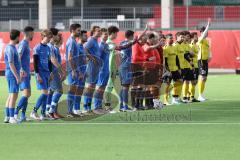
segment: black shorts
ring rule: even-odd
[[[182,73],[181,74],[183,81],[189,81],[194,80],[194,75],[193,70],[190,69],[190,68],[186,68],[181,70]]]
[[[131,83],[132,81],[132,85],[135,85],[133,86],[144,84],[144,74],[143,67],[139,64],[131,64],[132,79]]]
[[[194,71],[194,80],[198,80],[199,73],[199,69],[197,68],[195,68]]]
[[[199,75],[206,76],[208,76],[208,61],[206,60],[198,60],[199,71]]]
[[[181,80],[182,78],[180,73],[178,72],[180,71],[173,71],[171,72],[173,81]]]
[[[160,77],[159,72],[159,68],[157,67],[153,68],[150,68],[146,70],[145,69],[144,76],[144,85],[156,85],[160,78],[159,75]]]

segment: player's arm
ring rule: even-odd
[[[10,68],[10,69],[12,72],[17,81],[18,85],[20,82],[20,75],[18,75],[16,68],[14,64],[14,53],[11,49],[9,53],[10,53],[8,56],[8,60]]]
[[[68,54],[68,61],[72,70],[75,71],[76,69],[75,62],[74,64],[73,58],[74,60],[73,54],[74,53],[70,50]]]
[[[17,72],[16,69],[15,65],[11,62],[9,64],[11,70],[14,75],[14,77],[16,78],[18,85],[20,82],[20,77]]]
[[[133,45],[141,39],[146,33],[148,29],[148,24],[147,24],[144,30],[138,37],[134,38],[134,40],[129,42],[129,43],[123,45],[117,46],[116,46],[115,50],[122,50],[132,47],[132,45]]]
[[[52,67],[53,69],[52,65],[56,67],[58,72],[59,72],[62,77],[65,77],[66,76],[66,72],[58,61],[57,58],[54,53],[55,53],[55,50],[53,49],[52,48],[50,56],[50,60],[49,64],[50,66],[48,67],[51,67],[51,73],[52,71]]]
[[[164,65],[166,70],[169,71],[170,71],[169,69],[168,60],[168,59],[169,58],[165,57]]]
[[[48,68],[50,72],[50,82],[53,78],[53,72],[52,74],[53,69],[53,65],[51,61],[51,58],[49,56],[48,64]]]
[[[184,59],[188,61],[189,64],[193,67],[194,67],[193,61],[192,61],[190,52],[186,52],[184,55]]]
[[[54,51],[52,51],[50,55],[50,60],[51,64],[57,68],[60,73],[63,73],[63,70],[61,65],[58,61],[54,53]]]
[[[161,44],[159,41],[157,44],[150,46],[144,45],[143,49],[145,53],[146,52],[147,52],[154,49],[157,49]]]
[[[116,46],[115,50],[121,51],[122,50],[129,48],[137,42],[136,40],[132,41],[131,41],[126,44],[122,45]]]
[[[67,59],[71,68],[72,72],[72,76],[75,77],[76,77],[77,73],[76,72],[77,67],[75,63],[74,62],[74,58],[75,58],[77,57],[73,57],[74,47],[73,45],[75,44],[71,43],[68,50],[68,57],[67,58],[69,59]]]
[[[34,69],[36,76],[38,82],[41,83],[42,83],[42,79],[39,74],[39,63],[40,59],[39,61],[39,55],[38,55],[36,50],[35,49],[35,54],[33,55],[33,59]]]
[[[88,48],[84,48],[86,49],[84,50],[86,54],[87,61],[92,60],[95,65],[97,63],[97,61],[96,57],[93,56]]]
[[[23,68],[21,60],[24,50],[24,46],[23,45],[19,45],[18,52],[19,60],[21,68],[20,71],[20,77],[25,77],[26,75],[26,73]]]
[[[143,33],[140,34],[136,40],[137,41],[139,41],[146,33],[149,28],[148,24],[146,24],[146,26],[143,32]]]
[[[23,46],[21,45],[19,45],[18,52],[20,65],[21,66],[21,70],[23,70],[23,69],[22,65],[21,60],[23,53]]]
[[[72,76],[75,77],[77,76],[76,70],[76,66],[73,59],[74,58],[72,52],[69,52],[68,57],[68,61],[72,71]]]
[[[178,68],[178,70],[181,70],[180,63],[180,61],[178,55],[176,57],[176,65]]]
[[[168,56],[167,51],[164,47],[163,52],[162,58],[163,56],[162,60],[163,59],[162,61],[164,62],[162,63],[165,68],[165,70],[169,71],[168,59],[167,54]]]
[[[93,43],[90,39],[86,44],[84,48],[84,50],[86,54],[87,59],[88,61],[91,60],[95,63],[93,64],[97,63],[96,59],[97,58],[93,56],[90,51],[90,48],[92,48],[94,44]]]
[[[199,36],[198,42],[201,42],[206,36],[208,32],[210,25],[211,21],[210,17],[208,20],[208,24],[207,24],[206,28],[200,37]]]
[[[76,70],[76,66],[73,60],[74,58],[72,52],[69,52],[68,57],[68,61],[73,72],[74,71]]]
[[[56,57],[51,56],[50,60],[53,65],[57,68],[61,69],[61,64],[59,64],[56,58]]]

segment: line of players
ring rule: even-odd
[[[164,96],[164,104],[169,106],[168,97],[172,87],[173,92],[172,97],[172,104],[179,104],[183,87],[183,97],[182,102],[193,102],[197,101],[194,97],[196,81],[198,76],[197,69],[199,65],[201,78],[199,82],[200,94],[198,100],[203,102],[205,99],[202,95],[207,74],[207,61],[209,57],[209,46],[206,38],[210,22],[206,28],[202,28],[202,32],[201,36],[197,41],[197,33],[179,32],[176,35],[176,43],[173,43],[173,36],[170,34],[164,35],[149,31],[147,26],[143,33],[137,37],[134,37],[134,32],[130,30],[125,32],[125,40],[118,45],[114,42],[117,38],[119,30],[116,26],[112,26],[107,29],[95,26],[91,29],[89,39],[86,31],[81,31],[81,24],[72,24],[70,27],[71,34],[66,44],[66,67],[63,67],[59,49],[63,42],[63,37],[56,28],[47,29],[41,32],[41,42],[35,46],[33,55],[35,75],[37,88],[41,93],[29,117],[37,120],[54,119],[62,118],[57,111],[57,105],[63,93],[63,89],[62,82],[67,78],[69,89],[67,95],[68,116],[70,117],[91,115],[95,114],[116,113],[111,103],[111,97],[117,75],[119,74],[122,86],[119,94],[120,98],[120,111],[139,110],[155,108],[162,108],[162,104],[159,100],[160,97],[159,92],[162,82],[166,84]],[[10,35],[10,41],[5,50],[5,58],[6,70],[5,74],[8,84],[9,95],[6,103],[4,123],[16,123],[20,109],[21,111],[20,122],[28,120],[25,115],[30,95],[31,97],[30,54],[29,42],[33,39],[34,33],[34,29],[29,26],[24,29],[24,39],[19,44],[20,31],[16,30],[11,30]],[[128,105],[128,99],[129,87],[131,92],[132,110]],[[19,101],[15,110],[15,104],[18,96],[19,88],[22,92],[22,96]],[[81,99],[82,101],[84,110],[80,111]],[[41,106],[41,115],[36,114]],[[15,47],[19,42],[18,49]],[[173,79],[173,86],[170,84]],[[103,98],[105,103],[103,108]],[[165,40],[168,42],[165,46]],[[198,66],[196,63],[198,58]]]
[[[165,65],[166,71],[163,77],[163,81],[166,85],[164,93],[164,104],[169,105],[169,101],[168,99],[170,90],[172,90],[172,104],[180,104],[180,102],[186,103],[193,102],[201,102],[206,100],[203,95],[205,87],[205,83],[207,79],[208,73],[208,62],[210,61],[211,57],[209,42],[207,39],[210,22],[209,18],[207,26],[200,29],[201,36],[199,38],[197,32],[190,33],[189,31],[177,32],[175,36],[176,36],[176,43],[173,42],[173,35],[169,34],[165,35],[166,41],[166,45],[163,47],[165,60]],[[198,99],[195,99],[195,88],[198,83]],[[181,94],[182,96],[182,100],[180,100]],[[171,81],[173,82],[171,86]]]

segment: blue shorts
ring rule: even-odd
[[[40,90],[48,90],[49,88],[50,73],[48,72],[44,72],[46,73],[39,73],[40,77],[42,78],[43,82],[41,83],[38,82],[36,78],[37,89]]]
[[[15,78],[11,77],[6,77],[8,84],[8,92],[11,93],[18,93],[19,91],[19,84],[17,84],[17,82]]]
[[[122,85],[130,85],[132,82],[132,75],[131,68],[129,67],[121,67],[119,71],[120,80]]]
[[[53,80],[50,81],[50,87],[49,85],[50,90],[55,91],[59,91],[59,92],[63,90],[62,82],[59,74],[57,73],[59,72],[54,72],[54,74],[53,72],[54,76]]]
[[[71,72],[70,71],[67,77],[68,83],[68,85],[82,87],[82,89],[85,85],[85,78],[81,79],[79,79],[79,74],[80,74],[78,71],[76,77],[73,77]],[[82,74],[84,74],[83,72]]]
[[[93,62],[90,61],[88,65],[87,64],[86,75],[86,83],[91,84],[96,84],[98,80],[98,77],[101,66],[97,65],[94,65]]]
[[[99,86],[104,87],[102,86],[107,86],[109,78],[109,73],[103,71],[99,73],[98,77],[97,86]]]
[[[78,88],[84,88],[85,86],[85,78],[83,79],[79,79],[78,82],[78,86],[77,84]]]
[[[31,77],[30,73],[25,77],[23,78],[21,84],[20,85],[20,89],[21,91],[25,89],[31,89]]]

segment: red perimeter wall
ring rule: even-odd
[[[209,39],[211,43],[211,49],[213,58],[212,59],[210,63],[210,68],[232,68],[232,69],[236,68],[236,57],[240,56],[240,30],[211,30],[213,31],[209,31]],[[9,41],[9,33],[5,32],[0,32],[0,71],[1,71],[5,70],[4,57],[4,49],[6,45]],[[35,34],[34,40],[30,43],[31,51],[31,59],[32,57],[32,50],[35,45],[40,42],[40,36],[39,32]],[[69,33],[65,32],[63,34],[64,39],[64,43],[62,47],[61,48],[61,54],[64,61],[65,59],[65,44],[69,35]],[[118,43],[122,40],[124,40],[124,32],[120,32],[118,38],[116,42]],[[176,33],[176,31],[171,31],[172,34]],[[169,33],[169,31],[164,31],[164,33]]]

